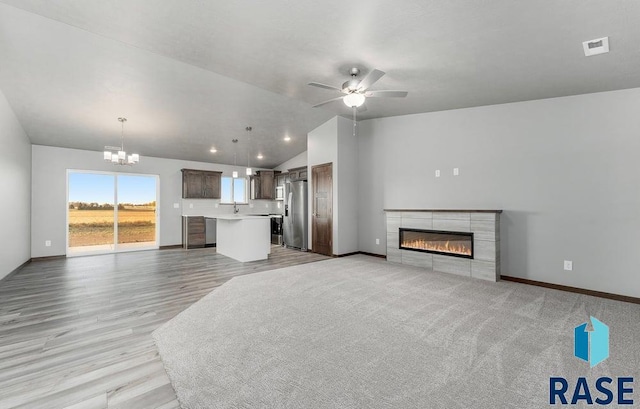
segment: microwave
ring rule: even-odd
[[[284,200],[284,186],[276,186],[275,195],[275,200]]]

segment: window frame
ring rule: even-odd
[[[249,197],[248,190],[250,182],[248,177],[242,177],[234,178],[230,176],[221,176],[221,187],[220,204],[228,205],[239,204],[249,204]],[[225,201],[223,195],[222,191],[222,187],[224,179],[231,179],[231,199],[233,199],[235,195],[235,180],[241,179],[244,180],[244,201]]]

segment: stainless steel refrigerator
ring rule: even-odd
[[[283,240],[286,247],[297,248],[306,251],[308,248],[308,190],[306,181],[295,181],[285,183],[285,204],[283,222]]]

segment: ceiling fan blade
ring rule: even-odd
[[[334,90],[339,92],[343,92],[343,90],[333,86],[320,83],[312,82],[307,84],[310,86],[312,86],[325,89]]]
[[[370,91],[363,93],[367,97],[406,97],[409,93],[406,91],[384,90],[381,90],[379,91]]]
[[[342,95],[341,97],[334,98],[320,103],[313,106],[313,108],[319,107],[324,105],[335,101],[341,100],[343,99]]]
[[[385,72],[375,69],[370,72],[362,79],[358,85],[358,91],[364,91],[367,89],[376,82],[383,76],[385,75]]]

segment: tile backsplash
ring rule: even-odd
[[[182,199],[181,208],[181,215],[193,216],[216,214],[233,214],[233,204],[221,204],[220,200],[210,199]],[[239,214],[281,214],[284,210],[283,202],[270,200],[250,200],[248,204],[238,204]]]

